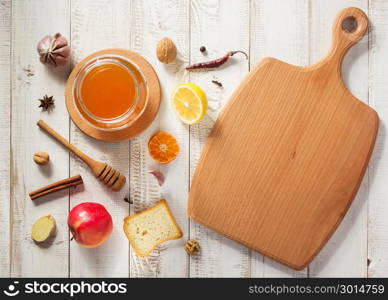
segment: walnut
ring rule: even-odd
[[[184,248],[188,254],[193,255],[197,255],[200,250],[200,244],[195,240],[192,239],[188,240],[184,246]]]
[[[45,152],[36,152],[33,157],[34,162],[40,165],[44,165],[48,164],[49,160],[49,154],[48,154]]]
[[[174,61],[175,61],[177,54],[177,49],[174,43],[171,39],[165,37],[158,42],[156,50],[157,57],[161,63],[170,63]]]

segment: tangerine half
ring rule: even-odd
[[[160,131],[153,136],[149,141],[148,145],[148,149],[151,157],[156,161],[162,164],[167,164],[174,160],[177,156],[179,152],[179,146],[175,137],[168,133]]]

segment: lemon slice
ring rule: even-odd
[[[195,84],[191,83],[180,83],[174,90],[172,97],[172,107],[175,112],[182,122],[186,124],[191,125],[199,122],[204,116],[206,112],[208,104],[207,98],[205,93],[200,87]]]

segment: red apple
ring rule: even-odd
[[[103,243],[108,238],[111,233],[113,228],[112,217],[103,205],[92,202],[85,202],[74,207],[70,212],[68,216],[68,225],[75,240],[81,245],[89,248],[96,247]]]

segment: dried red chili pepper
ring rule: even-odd
[[[185,68],[188,70],[202,69],[215,68],[219,67],[229,60],[229,58],[237,53],[241,53],[245,55],[247,60],[248,59],[248,55],[245,52],[239,50],[235,51],[231,51],[229,52],[225,55],[224,56],[217,59],[205,62],[198,63],[191,65]]]

